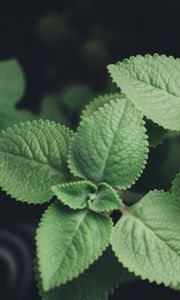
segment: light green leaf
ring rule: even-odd
[[[115,190],[112,187],[105,183],[102,183],[98,185],[98,192],[95,194],[93,194],[89,195],[90,199],[89,201],[88,199],[88,205],[91,210],[97,212],[108,212],[114,210],[123,208],[124,206],[121,199],[119,197]]]
[[[90,116],[93,112],[97,111],[100,107],[104,106],[106,103],[110,103],[110,101],[114,100],[118,100],[126,98],[125,95],[118,93],[114,94],[108,94],[94,98],[94,100],[90,102],[90,103],[86,105],[85,109],[83,110],[81,118],[83,119]]]
[[[67,176],[69,176],[67,165],[67,155],[70,141],[72,134],[67,128],[53,122],[39,120],[37,121],[27,122],[19,124],[0,132],[0,187],[17,200],[25,201],[29,203],[42,203],[49,200],[52,196],[51,186],[67,180]]]
[[[180,202],[180,173],[178,173],[172,183],[172,186],[171,191],[174,197],[175,196]]]
[[[132,103],[126,99],[112,101],[106,104],[91,116],[82,121],[72,142],[69,158],[69,165],[72,172],[76,175],[94,182],[99,183],[104,182],[116,187],[122,188],[126,188],[131,186],[139,176],[143,169],[147,158],[148,144],[143,121],[140,115]]]
[[[0,63],[0,103],[1,107],[6,106],[14,106],[22,97],[24,93],[25,88],[25,84],[24,75],[21,68],[16,60],[8,60],[10,61],[5,61]]]
[[[127,97],[123,94],[121,93],[118,93],[114,94],[105,94],[107,95],[97,97],[92,101],[88,104],[86,106],[82,113],[81,119],[83,119],[90,116],[93,112],[97,111],[100,107],[107,103],[108,103],[112,100],[118,100],[126,98]],[[149,145],[153,147],[155,147],[162,142],[163,138],[165,138],[165,135],[167,131],[163,127],[159,126],[151,121],[152,120],[146,120],[145,124],[147,129],[147,133],[149,140]]]
[[[180,268],[180,237],[179,233],[180,229],[180,202],[173,198],[171,194],[160,191],[154,191],[149,193],[135,205],[128,209],[124,209],[124,215],[115,226],[112,237],[112,243],[113,249],[120,262],[132,272],[144,279],[148,279],[151,283],[154,281],[159,284],[163,283],[167,286],[176,285],[180,282],[179,272]]]
[[[82,209],[86,207],[87,205],[88,197],[89,193],[97,192],[96,191],[97,189],[95,185],[87,181],[81,181],[79,182],[73,182],[65,184],[55,186],[51,187],[52,190],[55,196],[64,204],[69,206],[70,208],[75,209]]]
[[[114,255],[109,248],[93,265],[80,276],[69,283],[65,285],[63,285],[48,292],[42,293],[42,299],[45,300],[108,300],[108,295],[112,293],[114,289],[121,283],[128,282],[129,280],[133,280],[133,276],[125,269],[122,266],[117,260]]]
[[[91,265],[102,253],[108,245],[112,229],[112,220],[108,217],[96,214],[87,210],[77,210],[75,211],[63,206],[59,203],[53,203],[48,209],[44,215],[38,228],[36,237],[37,243],[37,248],[39,272],[42,281],[42,285],[44,292],[67,282],[75,278]]]
[[[114,81],[126,95],[138,108],[146,117],[157,123],[165,128],[173,130],[180,130],[180,60],[172,57],[173,56],[168,57],[156,54],[152,56],[148,54],[144,56],[139,55],[135,57],[133,56],[120,62],[115,65],[109,65],[108,69]]]

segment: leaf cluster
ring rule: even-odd
[[[124,191],[131,188],[141,175],[147,162],[149,146],[155,146],[163,139],[180,132],[180,61],[171,57],[156,54],[132,57],[116,64],[108,66],[111,77],[120,89],[119,93],[105,95],[95,99],[87,105],[82,113],[81,121],[75,133],[63,126],[54,122],[41,120],[30,121],[19,124],[0,132],[0,186],[12,197],[24,202],[36,204],[52,201],[43,215],[36,233],[36,243],[37,255],[35,269],[41,295],[44,300],[56,299],[83,300],[106,300],[115,287],[123,281],[135,279],[131,273],[144,279],[178,289],[180,282],[179,274],[180,266],[180,238],[179,233],[180,201],[180,174],[177,175],[169,192],[155,190],[150,191],[132,206],[127,206],[126,200],[122,197]],[[115,209],[122,214],[118,221],[114,222],[111,214]],[[157,135],[153,136],[151,128],[157,127]]]

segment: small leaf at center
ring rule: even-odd
[[[64,204],[69,206],[70,208],[75,209],[82,209],[86,207],[87,206],[88,194],[96,192],[97,189],[95,185],[87,181],[82,181],[78,182],[73,182],[65,184],[53,186],[51,188],[55,196]]]
[[[98,191],[96,195],[94,197],[94,193],[92,198],[90,194],[90,200],[88,200],[88,205],[90,209],[96,212],[105,212],[117,209],[123,208],[124,206],[121,199],[119,197],[115,190],[109,185],[105,183],[102,183],[98,185]]]

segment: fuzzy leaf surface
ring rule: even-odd
[[[88,200],[88,205],[91,210],[97,212],[110,212],[108,211],[119,209],[124,207],[124,206],[121,199],[119,197],[115,190],[112,187],[105,183],[103,183],[98,185],[98,191],[97,193],[93,195],[94,194],[91,195],[92,199]]]
[[[51,188],[55,196],[63,203],[73,209],[82,209],[86,207],[87,205],[88,197],[89,193],[97,192],[96,191],[97,189],[95,185],[89,182],[85,181],[81,181],[79,182],[73,182],[65,184],[54,186]]]
[[[69,173],[66,165],[69,145],[72,134],[68,129],[52,122],[40,120],[29,122],[21,123],[5,130],[5,131],[0,132],[0,187],[17,200],[25,201],[29,203],[42,203],[49,200],[52,196],[51,186],[65,181]]]
[[[143,169],[147,158],[148,144],[143,121],[141,116],[132,103],[126,99],[112,101],[101,108],[91,116],[82,121],[72,141],[69,159],[69,167],[74,174],[81,177],[97,183],[105,182],[115,187],[126,188],[131,186],[139,176]]]
[[[112,251],[113,250],[107,249],[105,253],[100,257],[98,261],[93,264],[90,268],[77,278],[65,285],[63,285],[48,292],[42,293],[42,299],[45,300],[91,300],[107,300],[110,293],[121,283],[127,282],[133,279],[133,276],[125,269],[122,266],[117,260]]]
[[[114,65],[109,65],[108,69],[114,81],[126,95],[138,108],[146,117],[157,123],[167,129],[176,130],[180,130],[180,60],[172,57],[173,56],[168,57],[164,55],[160,55],[156,54],[152,56],[148,54],[144,56],[139,55],[135,57],[133,56]]]
[[[77,210],[75,211],[63,206],[59,203],[53,203],[48,209],[43,216],[38,229],[36,237],[37,243],[37,251],[39,271],[40,277],[41,277],[43,290],[46,291],[65,283],[75,278],[91,265],[102,253],[108,245],[112,229],[112,222],[109,217],[96,214],[87,210]]]
[[[176,286],[179,282],[180,258],[180,234],[179,236],[180,225],[179,221],[180,215],[180,201],[177,201],[170,193],[166,193],[162,191],[154,191],[149,193],[139,202],[128,210],[126,210],[123,216],[117,224],[115,225],[112,236],[112,243],[113,249],[120,262],[132,272],[139,276],[143,279],[147,279],[151,282],[155,282],[159,284],[163,283],[167,286]]]
[[[105,104],[110,102],[111,100],[122,99],[126,98],[126,96],[124,94],[120,93],[116,93],[114,94],[108,94],[101,96],[97,97],[87,105],[82,113],[81,119],[83,119],[90,116],[102,106],[106,105]],[[162,127],[154,123],[150,120],[146,120],[145,124],[146,126],[149,143],[149,144],[151,147],[155,147],[162,142],[163,138],[164,138],[167,131]]]
[[[90,116],[91,115],[101,107],[113,100],[117,100],[124,99],[125,97],[125,95],[118,93],[114,93],[116,94],[108,94],[94,98],[95,99],[88,104],[87,104],[82,114],[81,118],[83,119]]]

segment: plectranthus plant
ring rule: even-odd
[[[169,191],[153,190],[132,200],[133,204],[129,204],[124,196],[141,176],[148,158],[149,147],[157,145],[159,141],[172,135],[178,135],[180,128],[180,59],[155,54],[142,56],[131,57],[108,67],[109,74],[119,89],[118,93],[101,96],[94,99],[83,110],[79,127],[73,132],[61,124],[46,120],[35,120],[17,124],[0,132],[0,185],[6,193],[17,200],[33,204],[50,203],[43,215],[36,233],[36,248],[35,271],[40,294],[44,300],[107,300],[109,296],[120,283],[138,278],[164,285],[173,289],[180,289],[180,173],[176,176]],[[151,136],[151,126],[157,128],[157,135]],[[150,125],[145,127],[145,122]]]

